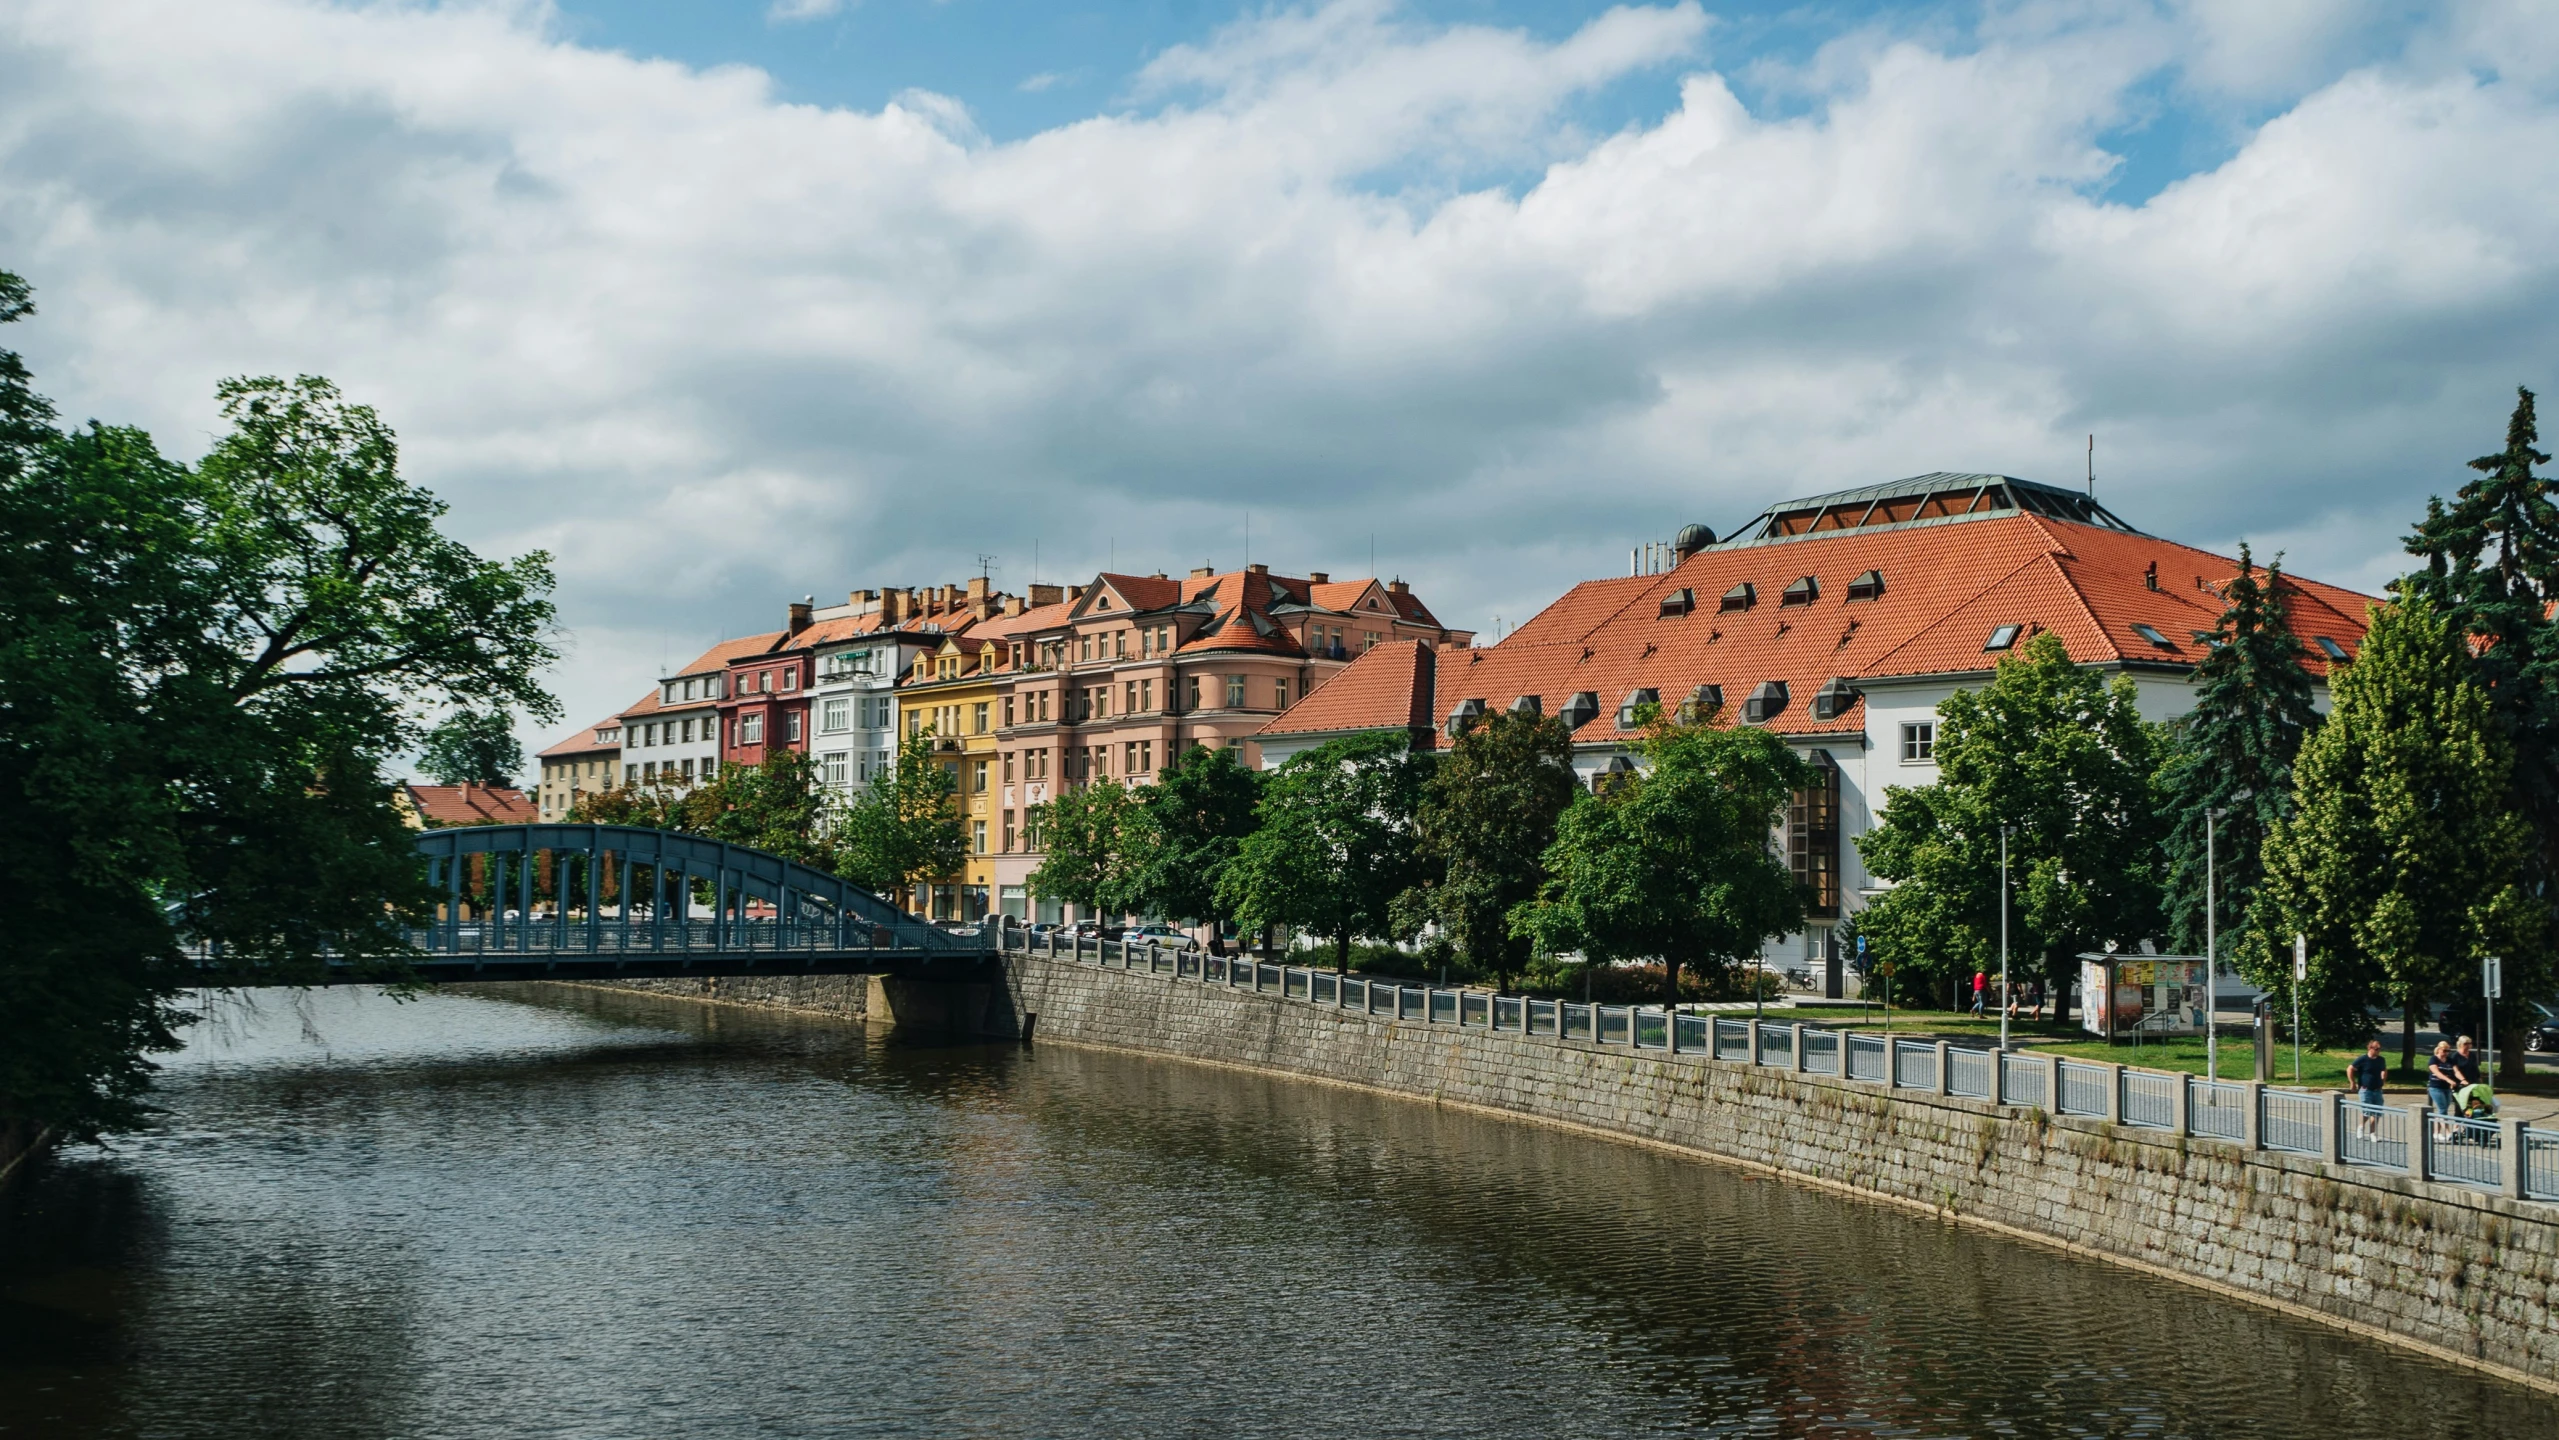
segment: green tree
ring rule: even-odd
[[[1128,821],[1140,809],[1134,793],[1115,779],[1101,778],[1056,794],[1045,807],[1042,823],[1043,861],[1028,879],[1029,888],[1041,897],[1078,905],[1088,913],[1115,913],[1123,910]]]
[[[14,898],[11,935],[0,951],[0,1126],[53,1125],[88,1136],[138,1123],[155,1052],[175,1044],[178,992],[205,982],[180,947],[185,937],[219,943],[230,978],[316,980],[329,953],[400,975],[403,925],[432,903],[384,771],[419,740],[410,707],[518,708],[547,719],[557,712],[536,678],[553,658],[547,558],[489,563],[439,530],[440,504],[400,478],[390,428],[319,379],[226,381],[217,392],[229,427],[196,468],[165,459],[141,431],[97,425],[61,434],[16,356],[0,353],[0,715],[0,882]],[[29,312],[25,284],[0,273],[0,322]]]
[[[428,733],[420,752],[419,767],[439,785],[473,784],[512,787],[515,774],[524,766],[524,756],[508,715],[503,711],[459,710]]]
[[[2430,603],[2420,600],[2375,609],[2358,657],[2332,680],[2332,711],[2298,756],[2293,813],[2275,823],[2266,842],[2256,930],[2267,936],[2308,936],[2311,968],[2300,997],[2307,1025],[2329,1040],[2355,1040],[2370,1031],[2369,1009],[2392,1001],[2403,1007],[2402,1063],[2414,1063],[2416,1015],[2429,1001],[2474,986],[2483,956],[2504,955],[2511,987],[2524,994],[2541,993],[2551,976],[2539,943],[2548,928],[2543,908],[2526,889],[2534,837],[2512,801],[2510,749],[2463,635]],[[2257,945],[2244,957],[2251,978],[2276,991],[2290,987],[2290,947]]]
[[[1221,927],[1227,917],[1217,899],[1217,882],[1255,826],[1255,809],[1262,792],[1261,774],[1242,765],[1236,747],[1192,747],[1163,766],[1153,783],[1135,790],[1135,803],[1120,821],[1124,837],[1103,908]]]
[[[2535,471],[2551,457],[2539,450],[2534,392],[2519,387],[2503,450],[2468,462],[2481,477],[2462,486],[2449,506],[2434,497],[2406,548],[2426,563],[2392,587],[2401,598],[2426,601],[2446,619],[2454,633],[2472,638],[2471,658],[2510,748],[2517,807],[2536,834],[2535,882],[2547,897],[2559,880],[2559,623],[2551,613],[2559,598],[2559,482]]]
[[[1419,865],[1413,822],[1430,758],[1414,753],[1409,735],[1398,731],[1345,736],[1295,755],[1268,778],[1256,810],[1258,827],[1241,841],[1216,883],[1216,899],[1246,928],[1285,924],[1332,940],[1337,969],[1347,970],[1354,937],[1395,935],[1394,900],[1413,884]]]
[[[810,755],[785,748],[770,748],[760,764],[728,764],[669,808],[675,823],[670,827],[729,843],[757,849],[812,868],[833,870],[839,851],[828,821],[828,802]]]
[[[1580,791],[1571,764],[1571,729],[1559,718],[1506,710],[1464,731],[1426,779],[1416,819],[1417,840],[1431,872],[1400,900],[1411,929],[1424,920],[1436,921],[1459,953],[1505,988],[1529,960],[1529,938],[1511,928],[1511,912],[1537,895],[1546,878],[1544,856],[1556,836],[1558,820]]]
[[[2047,631],[2002,661],[1981,691],[1958,691],[1939,706],[1935,750],[1941,779],[1926,787],[1890,787],[1882,820],[1856,842],[1870,872],[1895,884],[1858,918],[1874,959],[1895,964],[1901,993],[1927,993],[1977,968],[1998,969],[2002,827],[2009,831],[2011,972],[2039,970],[2066,996],[2077,956],[2111,938],[2128,943],[2151,934],[2158,918],[2158,810],[2151,788],[2156,749],[2154,731],[2139,718],[2133,681],[2120,676],[2110,686],[2095,670],[2073,663],[2058,637]]]
[[[2195,708],[2170,729],[2158,783],[2166,830],[2164,846],[2166,915],[2171,947],[2182,954],[2204,953],[2207,888],[2215,893],[2217,933],[2234,941],[2235,922],[2244,921],[2262,878],[2260,855],[2265,835],[2290,803],[2293,761],[2316,719],[2301,643],[2289,628],[2279,560],[2259,575],[2244,544],[2238,572],[2224,588],[2225,606],[2205,657],[2196,670]],[[2208,888],[2206,825],[2213,829]]]
[[[1726,972],[1802,922],[1805,896],[1771,837],[1793,792],[1811,782],[1811,769],[1777,736],[1757,727],[1736,727],[1710,719],[1683,723],[1655,720],[1640,746],[1648,765],[1583,795],[1564,811],[1542,863],[1549,876],[1536,898],[1514,911],[1513,926],[1547,952],[1580,951],[1589,963],[1660,959],[1664,964],[1664,1004],[1676,1004],[1681,970]]]
[[[904,738],[891,774],[876,779],[845,807],[835,829],[835,872],[905,905],[913,885],[952,874],[964,863],[968,844],[955,803],[958,786],[955,774],[933,758],[934,730],[927,727]]]

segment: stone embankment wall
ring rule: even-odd
[[[1035,955],[1007,954],[1005,995],[983,1024],[1006,1034],[1034,1015],[1036,1038],[1271,1071],[1585,1129],[1722,1158],[2132,1266],[2366,1332],[2546,1389],[2559,1390],[2559,1216],[2552,1208],[2380,1172],[2327,1170],[2312,1160],[1958,1098],[1918,1094],[1681,1054],[1389,1019],[1140,972],[1108,970]]]
[[[890,1020],[886,1002],[878,997],[879,978],[865,975],[786,975],[782,976],[698,977],[617,980],[603,987],[771,1009],[831,1015],[843,1018]]]

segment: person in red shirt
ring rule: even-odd
[[[1978,969],[1972,979],[1972,996],[1971,1013],[1978,1017],[1985,1013],[1986,994],[1988,981],[1986,971]]]

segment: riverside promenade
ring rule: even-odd
[[[2359,1331],[2559,1394],[2559,1135],[2518,1123],[2443,1131],[2406,1106],[2366,1114],[2328,1094],[2230,1084],[2117,1066],[1714,1017],[1387,984],[1323,971],[1122,944],[1035,945],[1013,931],[1004,938],[1004,993],[987,996],[982,1029],[1286,1074],[1586,1130],[1717,1158],[2106,1260]]]

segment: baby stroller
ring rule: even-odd
[[[2483,1082],[2459,1087],[2453,1094],[2453,1108],[2447,1115],[2436,1117],[2433,1136],[2437,1141],[2457,1144],[2486,1142],[2481,1131],[2455,1121],[2493,1122],[2499,1114],[2499,1103],[2490,1086]]]

